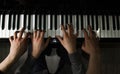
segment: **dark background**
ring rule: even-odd
[[[118,0],[0,0],[0,7],[1,9],[6,8],[4,9],[9,8],[16,8],[14,9],[23,8],[30,8],[37,9],[35,8],[50,9],[48,10],[54,9],[67,11],[67,10],[72,12],[74,10],[79,10],[83,11],[82,10],[87,12],[88,11],[100,11],[98,10],[102,11],[107,10],[114,12],[116,12],[120,11],[120,6]]]

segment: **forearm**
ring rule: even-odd
[[[17,74],[30,74],[32,71],[32,69],[36,60],[37,59],[34,59],[30,54],[21,68],[20,67],[20,72],[16,73]]]
[[[81,54],[77,51],[71,54],[69,54],[70,62],[71,62],[72,70],[73,74],[84,74],[85,70],[83,69],[83,65],[80,55]]]
[[[87,72],[86,74],[101,74],[101,55],[99,54],[94,54],[90,55],[90,58]]]
[[[5,73],[15,62],[17,60],[13,57],[15,56],[11,56],[10,53],[0,64],[0,71]]]

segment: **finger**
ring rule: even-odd
[[[60,42],[63,46],[63,42],[62,37],[58,36],[55,37],[60,41]]]
[[[22,28],[19,33],[19,39],[21,39],[24,31],[25,29],[26,28]]]
[[[25,33],[25,35],[23,39],[26,40],[28,38],[29,34],[30,33]]]
[[[91,26],[89,24],[88,28],[89,32],[89,36],[92,37],[93,37],[93,34]]]
[[[52,37],[49,37],[46,42],[45,45],[45,49],[47,47],[51,38]]]
[[[15,33],[14,31],[14,39],[18,38],[17,37],[17,33],[20,31],[16,31]]]
[[[84,29],[83,29],[85,40],[88,39],[89,39],[88,32]]]
[[[40,34],[40,37],[43,38],[44,38],[45,31],[42,30]]]
[[[31,33],[30,36],[31,39],[33,39],[33,33]]]
[[[80,49],[85,50],[85,40],[82,44],[82,48]]]
[[[9,38],[10,44],[13,40],[13,36],[10,36]]]
[[[61,25],[62,31],[64,36],[65,35],[68,33],[66,33],[64,25]]]
[[[67,24],[67,31],[70,36],[70,26],[71,25]]]
[[[36,29],[33,34],[33,37],[36,38],[37,34],[37,33]]]
[[[40,30],[37,30],[37,35],[36,35],[38,39],[40,36]]]
[[[72,25],[67,24],[69,25],[67,25],[68,34],[71,36],[73,33],[74,35],[74,31]]]
[[[76,35],[75,33],[76,39],[78,37],[79,33],[79,31],[77,31]]]
[[[74,29],[72,24],[70,24],[70,30],[72,34],[74,33]]]

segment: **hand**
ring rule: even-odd
[[[96,36],[95,32],[93,32],[91,27],[89,26],[88,28],[89,32],[89,36],[88,33],[85,29],[83,30],[85,39],[84,43],[82,45],[82,50],[89,54],[90,55],[96,54],[100,53],[99,42],[98,43],[98,38],[96,38]]]
[[[9,39],[11,45],[10,50],[10,56],[16,59],[17,59],[23,55],[27,48],[27,44],[28,32],[27,34],[26,32],[24,37],[21,36],[23,36],[24,28],[23,28],[18,32],[17,30],[14,34],[14,36],[11,36]],[[19,33],[19,36],[16,35]]]
[[[78,35],[78,33],[76,34],[74,34],[74,30],[72,26],[73,25],[67,25],[67,31],[66,31],[64,26],[62,24],[61,28],[62,27],[63,38],[59,36],[56,36],[57,38],[67,51],[70,55],[71,54],[75,52],[76,50],[76,39]]]
[[[46,32],[38,30],[34,32],[32,38],[31,36],[32,44],[32,55],[34,58],[38,58],[40,55],[45,49],[49,43],[50,38],[47,39],[46,44],[44,41],[44,33]]]

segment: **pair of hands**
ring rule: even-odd
[[[24,28],[23,27],[20,31],[16,31],[14,34],[14,36],[11,36],[9,39],[11,45],[10,50],[9,56],[10,56],[15,60],[19,59],[24,53],[27,49],[27,41],[28,37],[31,37],[32,43],[32,53],[31,53],[34,58],[38,58],[42,52],[47,46],[49,42],[50,38],[49,37],[45,43],[44,40],[44,34],[45,32],[41,30],[37,30],[32,33],[34,34],[24,33],[24,32]],[[24,35],[24,36],[23,38],[23,33]],[[19,37],[18,35],[19,33]]]
[[[92,30],[91,26],[88,26],[88,33],[85,28],[84,30],[83,28],[83,31],[85,39],[83,44],[82,45],[82,50],[86,52],[87,54],[91,55],[95,55],[100,53],[99,41],[97,37],[96,39],[96,33],[93,31]],[[58,39],[67,51],[70,55],[71,54],[77,51],[75,50],[77,49],[76,46],[76,39],[78,35],[78,33],[74,34],[74,30],[72,26],[73,25],[67,25],[67,29],[66,31],[64,26],[62,26],[63,38],[59,36],[57,36]]]

